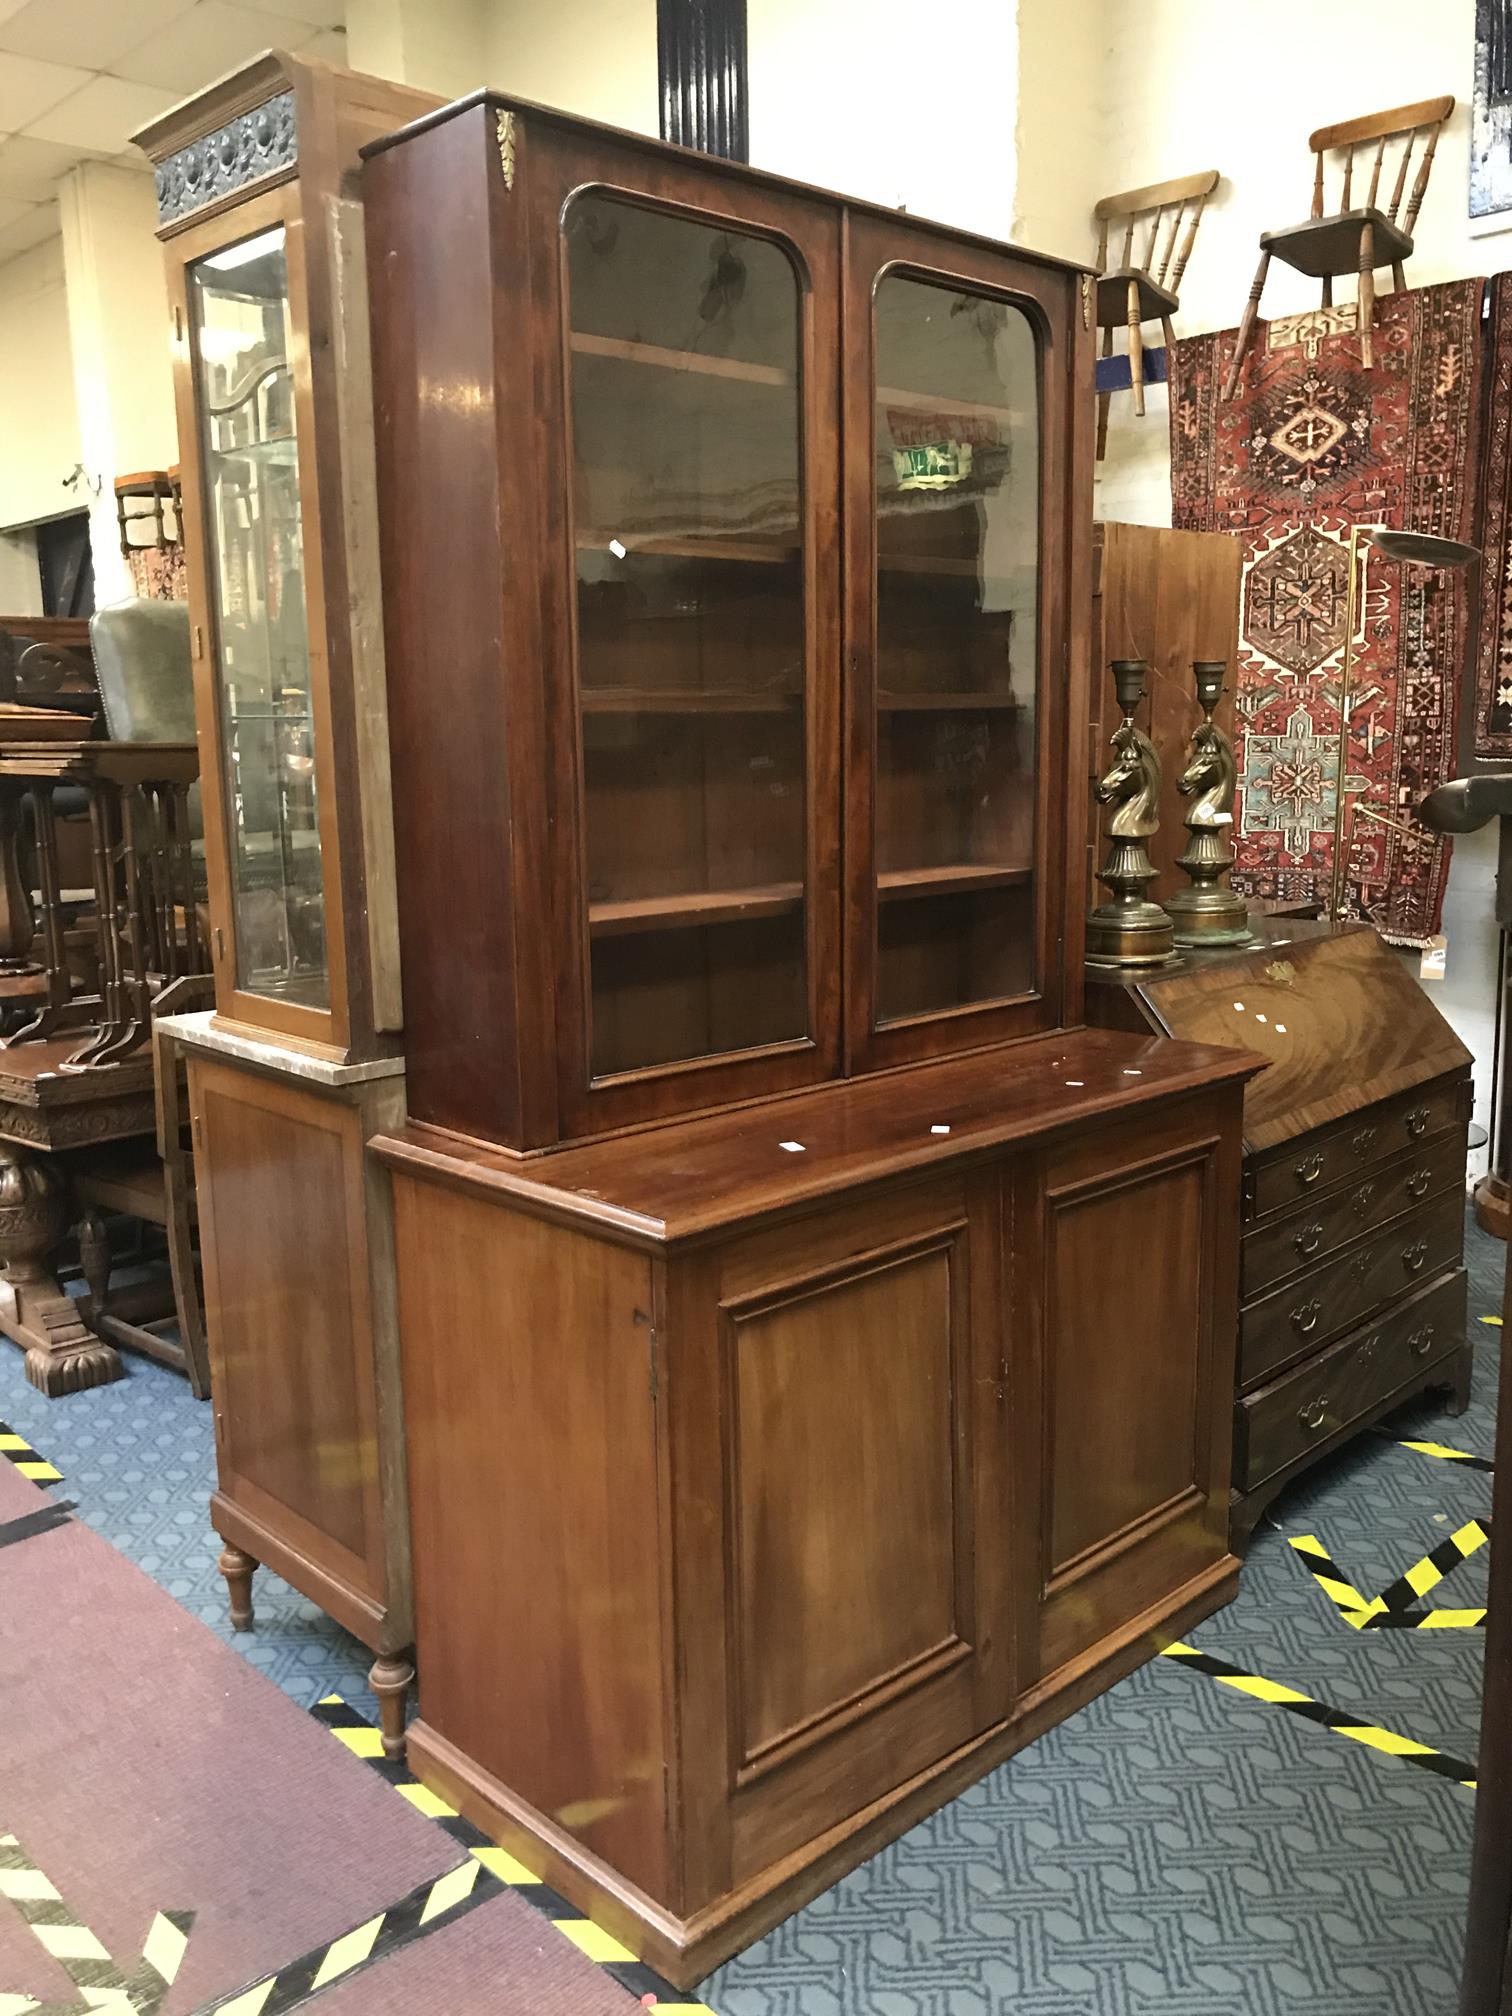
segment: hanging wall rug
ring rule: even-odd
[[[1329,897],[1339,694],[1345,639],[1349,533],[1359,523],[1469,538],[1476,472],[1481,279],[1388,295],[1376,304],[1373,370],[1362,369],[1354,303],[1263,323],[1232,402],[1218,403],[1236,332],[1203,335],[1176,344],[1171,371],[1173,523],[1180,528],[1237,532],[1244,544],[1237,706],[1239,777],[1234,885],[1248,895],[1292,901]],[[1466,649],[1469,598],[1454,574],[1405,568],[1370,554],[1357,624],[1346,789],[1352,799],[1408,826],[1416,802],[1455,770],[1460,673]],[[1449,861],[1444,841],[1355,817],[1349,880],[1368,917],[1395,943],[1421,944],[1438,929]]]
[[[1475,692],[1471,750],[1477,760],[1512,763],[1512,274],[1504,273],[1490,280],[1491,306],[1487,368],[1490,372],[1481,471],[1483,510],[1484,583],[1474,661]]]

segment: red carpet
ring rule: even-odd
[[[161,2016],[217,2011],[240,1990],[278,1976],[258,2008],[266,2016],[302,2005],[314,1969],[307,1967],[302,1988],[284,1970],[470,1860],[465,1851],[99,1537],[74,1521],[4,1543],[48,1499],[5,1461],[0,1464],[0,2012],[12,2016],[25,1996],[59,2011],[78,2004],[81,1982],[134,1974],[156,1913],[195,1914]],[[316,2007],[335,2016],[620,2016],[639,2005],[532,1908],[485,1874],[477,1891],[486,1900],[457,1914],[437,1890],[431,1929],[323,1987]],[[381,1937],[406,1932],[397,1914]]]

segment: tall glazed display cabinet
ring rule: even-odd
[[[419,93],[270,53],[135,136],[154,161],[170,291],[216,1007],[213,1014],[176,1019],[172,1032],[187,1054],[202,1233],[218,1469],[213,1511],[236,1626],[251,1628],[253,1572],[265,1562],[372,1648],[388,1749],[400,1747],[412,1628],[389,1201],[365,1160],[365,1141],[404,1113],[363,241],[356,178],[359,145],[433,103]]]
[[[420,1676],[413,1765],[556,1887],[685,1984],[1224,1598],[1235,1578],[1226,1525],[1243,1055],[1080,1028],[1091,452],[1091,279],[1076,269],[486,93],[369,148],[364,162],[410,1118],[373,1145],[392,1172]]]

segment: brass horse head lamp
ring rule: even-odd
[[[1336,765],[1331,896],[1328,915],[1337,922],[1346,915],[1347,849],[1346,836],[1348,736],[1352,704],[1356,636],[1364,584],[1361,551],[1371,545],[1386,559],[1420,568],[1464,570],[1481,560],[1480,550],[1470,544],[1437,535],[1358,524],[1351,529],[1349,541],[1345,639],[1339,693],[1339,731]],[[1422,832],[1369,806],[1359,806],[1358,815],[1417,839]]]
[[[1172,923],[1166,912],[1143,893],[1158,873],[1150,860],[1145,842],[1158,830],[1162,773],[1158,750],[1132,718],[1144,695],[1148,668],[1144,660],[1114,660],[1112,671],[1122,718],[1111,738],[1114,761],[1092,790],[1096,803],[1114,808],[1108,822],[1109,856],[1097,879],[1110,893],[1110,900],[1094,909],[1087,920],[1086,955],[1089,965],[1119,969],[1165,965],[1173,956]]]

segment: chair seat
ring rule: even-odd
[[[1140,269],[1123,267],[1098,277],[1096,310],[1098,327],[1105,329],[1126,326],[1128,318],[1128,287],[1132,280],[1138,286],[1140,321],[1151,321],[1173,315],[1179,306],[1178,294],[1160,285]]]
[[[1413,239],[1380,210],[1366,208],[1311,219],[1279,231],[1262,234],[1259,246],[1301,273],[1312,278],[1341,277],[1359,270],[1361,228],[1367,221],[1374,225],[1374,256],[1377,267],[1404,260],[1413,250]]]

